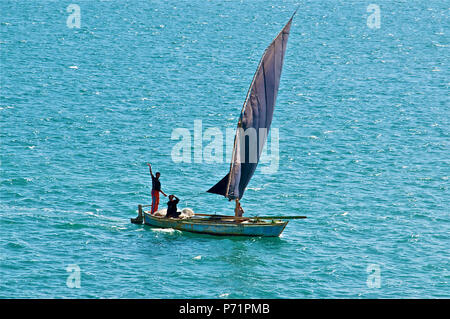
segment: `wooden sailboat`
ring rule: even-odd
[[[221,195],[236,202],[236,213],[240,206],[239,201],[242,197],[249,182],[255,171],[271,125],[281,74],[286,47],[294,13],[288,22],[264,52],[250,86],[238,122],[235,138],[232,158],[228,174],[207,192]],[[131,222],[139,223],[143,222],[148,225],[163,228],[171,228],[185,231],[218,235],[228,235],[275,237],[280,235],[288,223],[288,219],[306,218],[302,216],[282,216],[244,217],[220,215],[197,214],[186,219],[158,217],[142,210],[142,206],[139,206],[139,216]],[[247,130],[252,130],[256,139],[247,143],[245,138]]]

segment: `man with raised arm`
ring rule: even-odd
[[[159,195],[160,191],[166,198],[167,196],[161,189],[161,184],[159,180],[160,174],[158,171],[155,175],[157,176],[153,176],[151,165],[150,163],[146,163],[149,167],[150,172],[152,180],[152,189],[151,193],[152,199],[152,205],[151,214],[153,214],[158,210],[159,200]]]

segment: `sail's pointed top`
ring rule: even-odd
[[[270,128],[280,80],[284,57],[290,29],[292,20],[296,12],[295,11],[291,18],[265,51],[260,61],[247,94],[240,116],[234,144],[232,160],[229,173],[219,182],[211,188],[208,192],[222,195],[231,199],[242,198],[245,190],[256,168]]]

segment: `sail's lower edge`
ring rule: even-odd
[[[207,192],[225,196],[226,197],[227,188],[228,184],[229,177],[229,173],[216,184],[207,191]]]

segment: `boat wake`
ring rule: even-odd
[[[171,234],[176,233],[182,233],[180,232],[182,231],[171,228],[151,228],[152,231],[163,233],[167,233]]]

